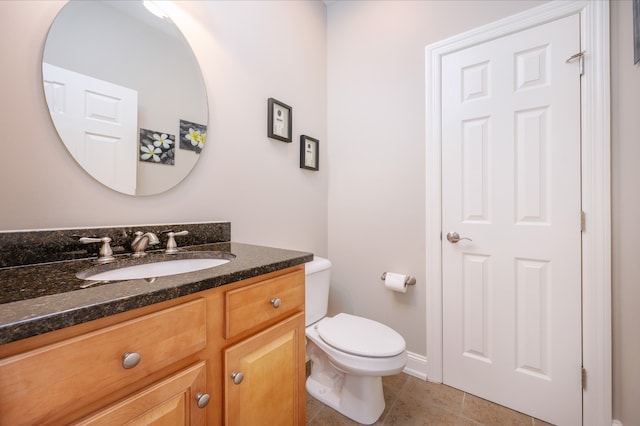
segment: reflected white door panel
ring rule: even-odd
[[[135,194],[137,171],[137,143],[138,137],[137,122],[138,96],[137,91],[59,67],[43,63],[43,75],[45,94],[53,122],[68,150],[79,164],[96,179],[113,189],[128,194]]]

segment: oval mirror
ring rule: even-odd
[[[196,164],[205,141],[208,112],[206,90],[200,69],[188,42],[170,18],[153,15],[140,1],[88,1],[70,0],[56,17],[48,33],[43,54],[43,81],[45,96],[54,126],[70,154],[91,176],[112,189],[129,195],[150,195],[167,191],[184,179]]]

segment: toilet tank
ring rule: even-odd
[[[325,259],[314,255],[314,260],[306,263],[305,268],[305,325],[307,326],[321,319],[327,314],[329,294],[331,262],[327,259]]]

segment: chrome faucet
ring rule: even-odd
[[[158,244],[159,240],[157,236],[153,232],[148,232],[144,234],[140,231],[136,231],[134,240],[131,244],[131,248],[133,252],[132,257],[141,257],[146,255],[145,251],[148,246]]]

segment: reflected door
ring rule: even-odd
[[[580,51],[579,16],[569,17],[459,51],[442,58],[442,104],[443,346],[443,379],[447,384],[552,423],[568,425],[582,424],[581,358],[580,78],[578,63],[565,63],[566,59]]]
[[[43,75],[45,95],[55,127],[67,148],[77,162],[90,174],[99,181],[113,189],[128,194],[135,194],[137,173],[137,114],[138,96],[137,91],[43,62]]]

